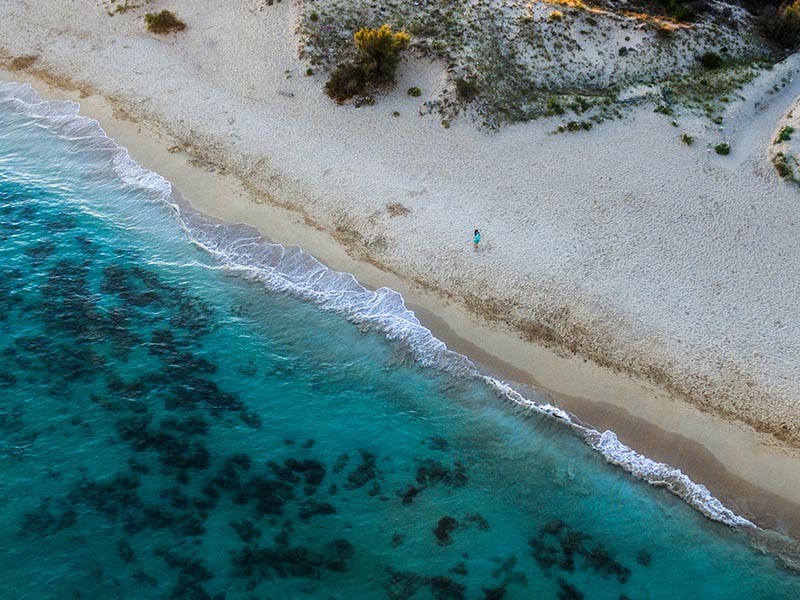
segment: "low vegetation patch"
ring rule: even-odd
[[[363,64],[350,62],[342,64],[332,71],[329,79],[325,85],[325,92],[336,102],[343,103],[355,96],[365,93],[369,85],[369,75]]]
[[[547,100],[547,108],[552,114],[557,115],[561,115],[565,113],[565,109],[561,105],[557,98],[552,97]]]
[[[702,66],[708,69],[716,69],[722,66],[722,59],[720,55],[712,51],[707,51],[698,59]]]
[[[726,142],[721,142],[715,146],[715,152],[719,155],[729,155],[731,148],[730,144]]]
[[[421,96],[421,91],[419,87],[412,87],[408,89],[407,94],[412,97],[417,97]]]
[[[688,146],[692,146],[694,142],[694,137],[686,133],[682,133],[680,137],[681,141]]]
[[[109,16],[113,16],[116,14],[124,14],[142,7],[147,4],[153,2],[153,0],[103,0],[104,8]]]
[[[455,88],[457,96],[459,99],[465,102],[470,102],[479,96],[480,90],[476,77],[460,77],[455,80]]]
[[[182,31],[186,29],[186,24],[181,20],[171,11],[165,9],[158,13],[146,13],[144,18],[148,31],[157,34],[167,34],[176,31]]]
[[[800,0],[794,0],[793,2],[776,5],[770,2],[764,2],[762,11],[758,21],[758,26],[763,36],[780,50],[793,50],[797,48],[800,41]]]
[[[794,130],[795,129],[791,126],[786,125],[780,130],[778,135],[774,143],[777,144],[782,142],[789,141]]]
[[[702,1],[689,1],[689,2],[678,0],[663,0],[660,4],[664,7],[665,13],[672,17],[678,21],[685,22],[691,21],[697,18],[699,14],[707,10],[708,3]]]
[[[390,216],[394,217],[407,215],[411,213],[410,209],[399,202],[394,202],[387,205],[387,211]]]
[[[623,115],[625,105],[652,102],[680,115],[685,107],[702,112],[704,104],[714,105],[710,120],[719,113],[720,97],[734,97],[734,91],[756,76],[773,50],[757,33],[753,17],[737,6],[711,0],[569,0],[545,2],[409,2],[402,0],[317,0],[301,4],[299,21],[300,55],[317,71],[329,73],[326,92],[339,103],[394,82],[394,73],[381,72],[354,44],[354,32],[368,30],[385,41],[377,46],[390,50],[397,63],[406,47],[416,56],[435,60],[445,71],[447,85],[426,92],[420,112],[439,116],[444,126],[465,113],[489,129],[546,116],[563,115],[565,125],[571,119],[594,124]],[[394,32],[408,32],[398,45],[391,42]],[[642,88],[650,91],[625,93]]]
[[[793,171],[791,166],[788,162],[787,158],[782,152],[778,152],[773,158],[773,163],[777,172],[779,176],[785,179],[789,179],[793,178]]]

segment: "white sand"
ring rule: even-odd
[[[321,93],[321,79],[303,76],[306,65],[295,58],[294,8],[285,1],[270,7],[254,0],[222,6],[208,0],[174,0],[167,5],[190,24],[187,32],[159,39],[144,32],[140,10],[109,17],[101,3],[0,0],[0,59],[36,55],[38,60],[17,81],[32,75],[106,96],[123,115],[159,125],[165,145],[178,144],[194,158],[242,179],[261,205],[220,186],[186,199],[216,216],[255,223],[272,238],[289,243],[295,231],[313,252],[377,285],[386,283],[415,298],[432,298],[419,288],[444,295],[451,305],[429,302],[461,336],[479,345],[505,326],[557,348],[654,381],[705,410],[735,418],[795,444],[800,440],[800,301],[800,251],[796,242],[800,203],[797,190],[776,177],[767,153],[779,120],[800,91],[796,56],[784,68],[796,78],[774,95],[762,93],[783,76],[781,69],[766,74],[729,113],[725,132],[688,122],[697,142],[688,149],[666,118],[643,109],[582,134],[548,135],[556,121],[513,126],[494,134],[481,132],[463,118],[445,130],[435,118],[417,116],[420,100],[404,93],[413,84],[432,94],[443,82],[443,66],[415,60],[403,66],[397,90],[369,108],[337,107]],[[702,442],[742,476],[772,481],[770,488],[784,498],[800,498],[795,455],[766,450],[766,438],[734,429],[654,392],[625,395],[626,383],[608,384],[594,365],[575,390],[564,391],[622,404],[635,415]],[[562,359],[504,337],[489,344],[491,351],[513,366],[537,373],[536,383],[570,389],[569,370],[546,367]],[[384,268],[361,270],[328,241],[302,233],[302,220],[330,232],[352,255]],[[718,157],[706,146],[727,138],[735,149],[730,157]],[[278,221],[270,202],[298,212],[299,218]],[[396,201],[411,209],[410,215],[391,217],[385,208]],[[482,251],[474,253],[469,242],[475,226],[483,231]],[[489,319],[492,329],[463,316],[463,307]],[[177,180],[145,155],[133,154],[139,162]],[[146,8],[158,11],[168,3],[157,1]],[[742,459],[740,441],[747,440],[747,459]]]

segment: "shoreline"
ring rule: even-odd
[[[550,350],[522,340],[516,333],[481,321],[461,308],[368,263],[352,258],[334,238],[303,221],[299,215],[264,203],[256,204],[245,183],[230,175],[211,172],[186,153],[168,151],[175,143],[146,123],[124,119],[106,99],[98,95],[85,97],[48,86],[26,74],[0,70],[0,78],[32,84],[44,99],[71,99],[81,104],[81,114],[98,120],[109,136],[126,149],[139,164],[164,176],[195,209],[225,221],[243,222],[257,228],[266,238],[284,244],[298,244],[331,268],[353,274],[362,284],[372,289],[385,285],[401,293],[423,324],[452,349],[469,357],[486,373],[510,382],[523,393],[528,385],[551,394],[558,405],[601,430],[612,429],[622,442],[652,459],[679,467],[697,483],[703,484],[731,510],[763,526],[800,537],[800,476],[800,451],[775,441],[772,437],[710,415],[632,378],[589,363],[579,358],[561,356]],[[747,465],[740,459],[747,455]]]

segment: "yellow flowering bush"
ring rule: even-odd
[[[407,48],[411,38],[409,34],[402,32],[394,32],[389,25],[384,24],[379,28],[361,28],[354,35],[356,58],[352,61],[342,63],[334,70],[325,86],[326,93],[337,102],[344,102],[356,95],[365,93],[370,87],[377,84],[392,83],[401,58],[401,52]]]

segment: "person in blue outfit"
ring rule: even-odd
[[[473,242],[473,246],[474,250],[477,250],[480,242],[481,236],[479,229],[475,229],[474,232]]]

